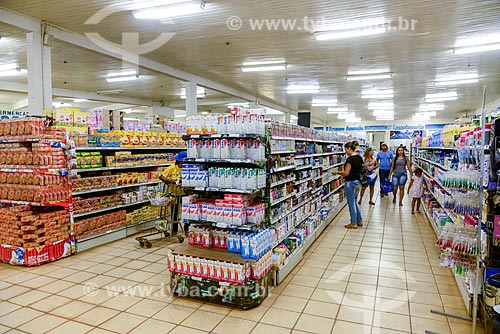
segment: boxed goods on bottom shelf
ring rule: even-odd
[[[121,227],[126,224],[126,210],[121,210],[119,211],[110,213],[85,219],[79,221],[74,223],[74,229],[77,237],[81,237],[96,233],[113,229]]]
[[[69,237],[71,231],[69,213],[65,210],[50,208],[31,207],[27,205],[17,205],[19,206],[5,207],[0,208],[0,243],[17,247],[30,248],[42,246],[62,240]]]
[[[248,282],[249,280],[262,278],[271,268],[272,261],[271,250],[266,253],[257,260],[253,262],[235,263],[227,261],[216,260],[200,257],[178,254],[170,251],[167,257],[167,264],[170,272],[178,274],[210,279],[226,282],[241,284]]]
[[[272,251],[272,265],[273,269],[279,269],[286,263],[288,258],[297,250],[301,247],[305,239],[305,230],[297,229],[290,237],[286,239]]]
[[[137,224],[141,222],[154,219],[160,216],[160,210],[161,208],[157,206],[152,206],[148,205],[136,210],[126,214],[126,221],[127,225]]]
[[[75,253],[75,246],[74,235],[68,235],[68,236],[58,241],[54,242],[45,243],[45,245],[36,247],[18,247],[4,244],[0,244],[0,261],[14,265],[35,266],[54,261],[71,255]]]

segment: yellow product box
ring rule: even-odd
[[[73,124],[78,127],[88,127],[90,123],[90,113],[88,112],[84,112],[79,110],[75,110],[73,116]]]
[[[70,126],[74,125],[74,113],[75,111],[79,112],[79,109],[73,108],[60,108],[58,109],[54,109],[52,116],[54,120],[54,125],[59,126]]]
[[[105,162],[107,167],[115,167],[116,165],[116,159],[112,156],[106,156],[106,158]]]

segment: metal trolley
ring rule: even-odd
[[[183,243],[184,239],[183,235],[184,231],[183,224],[178,220],[180,216],[180,205],[182,196],[168,194],[165,196],[161,193],[154,193],[156,194],[148,193],[148,197],[152,206],[156,206],[160,208],[160,214],[158,219],[155,224],[155,232],[135,238],[143,248],[152,248],[152,241],[146,238],[156,235],[160,235],[160,239],[164,237],[167,238],[177,238],[179,243]],[[179,229],[178,232],[179,234],[175,236],[173,230],[174,224],[178,224]]]

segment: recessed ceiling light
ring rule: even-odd
[[[314,33],[316,40],[320,41],[341,39],[366,36],[380,34],[387,32],[388,28],[388,21],[384,18],[376,18],[376,19],[348,22],[340,22],[336,24],[333,24],[329,27],[324,27],[315,32]]]
[[[135,76],[128,76],[114,77],[106,78],[106,80],[108,83],[119,82],[129,81],[133,81],[138,79],[138,76],[134,75]]]
[[[290,94],[316,94],[320,92],[320,86],[318,85],[291,85],[287,87],[287,93]]]
[[[112,90],[102,90],[95,92],[99,95],[113,95],[120,94],[124,91],[121,89],[116,89]]]
[[[465,54],[500,50],[500,33],[494,33],[490,34],[486,34],[477,36],[471,36],[467,38],[461,38],[456,42],[453,50],[454,54]]]
[[[156,7],[140,10],[134,11],[133,16],[137,19],[163,19],[180,16],[195,14],[202,12],[205,7],[205,1],[178,1],[171,5],[163,7]]]
[[[242,72],[258,72],[273,71],[277,71],[286,70],[287,68],[287,64],[277,64],[275,65],[267,65],[251,66],[241,67]]]

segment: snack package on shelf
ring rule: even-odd
[[[126,211],[124,210],[114,212],[105,214],[80,220],[74,223],[74,227],[75,233],[77,238],[81,238],[86,236],[124,226],[126,223]]]

